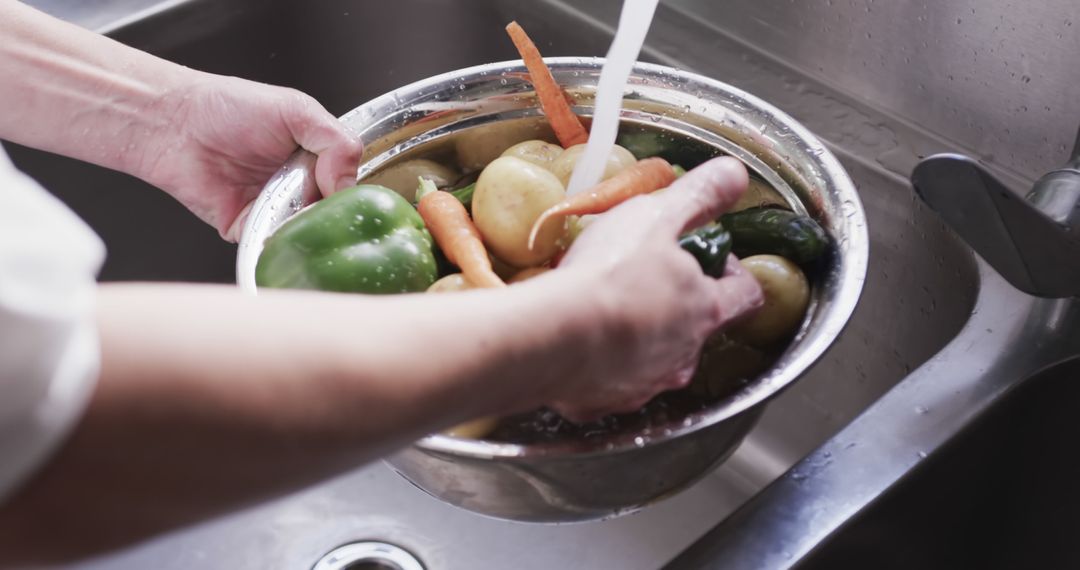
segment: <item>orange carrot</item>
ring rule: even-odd
[[[542,108],[556,136],[564,148],[585,143],[588,139],[588,133],[577,116],[573,113],[566,94],[556,82],[535,45],[522,28],[514,21],[507,26],[506,30],[523,60],[525,64]]]
[[[450,261],[459,267],[467,280],[477,287],[502,287],[506,284],[495,274],[479,233],[461,202],[448,192],[436,191],[423,196],[418,204],[417,209],[436,242]]]
[[[591,189],[567,198],[544,211],[536,220],[531,229],[528,244],[529,249],[533,248],[534,241],[541,227],[553,216],[586,215],[602,213],[635,196],[652,192],[669,186],[675,179],[675,173],[671,165],[663,158],[653,157],[641,160],[607,180],[603,181]]]

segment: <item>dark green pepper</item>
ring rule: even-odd
[[[382,186],[360,185],[336,193],[314,204],[287,221],[266,241],[256,269],[256,283],[263,287],[385,294],[425,291],[437,278],[432,239],[417,211],[399,194]]]
[[[441,190],[449,193],[460,201],[471,214],[471,203],[476,187],[476,183],[474,182],[460,188],[453,190]],[[421,178],[415,195],[414,202],[416,205],[426,195],[432,192],[440,191],[433,182]]]
[[[734,252],[740,257],[762,254],[770,254],[782,256],[800,265],[806,265],[816,260],[826,252],[829,242],[828,235],[814,219],[788,210],[766,207],[757,207],[723,215],[720,219],[722,224],[731,234],[734,244]]]
[[[449,193],[459,200],[467,209],[471,211],[471,202],[476,188],[476,184],[475,182],[458,189],[449,191]]]
[[[680,247],[693,255],[707,275],[718,278],[723,275],[727,258],[732,249],[732,236],[721,224],[710,224],[683,236],[679,241]]]

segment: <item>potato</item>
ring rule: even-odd
[[[365,179],[363,183],[381,185],[391,189],[400,194],[411,203],[414,199],[420,177],[430,180],[438,187],[442,187],[450,185],[460,177],[459,173],[443,165],[428,159],[415,159],[401,162],[390,166],[376,172]]]
[[[742,265],[756,278],[762,288],[764,296],[764,305],[747,320],[738,324],[729,330],[729,337],[756,346],[766,346],[790,336],[798,329],[805,315],[809,302],[809,284],[804,274],[794,263],[782,257],[773,255],[756,255],[741,260]]]
[[[542,129],[533,120],[519,120],[515,121],[504,121],[469,129],[461,133],[454,142],[459,166],[467,172],[480,170],[497,158],[506,150],[516,144],[543,136]]]
[[[469,439],[481,439],[489,434],[494,430],[498,423],[498,418],[488,417],[469,421],[458,425],[445,431],[444,434],[460,438]]]
[[[692,392],[706,398],[719,398],[729,395],[737,390],[743,382],[754,378],[767,369],[769,362],[764,352],[741,343],[734,342],[721,332],[710,338],[703,349],[698,367],[689,387]]]
[[[550,268],[541,266],[542,267],[535,267],[524,269],[515,274],[507,283],[512,284],[522,282],[552,270]]]
[[[789,210],[790,205],[782,198],[780,194],[764,181],[751,177],[746,191],[735,204],[729,210],[729,212],[736,212],[755,207],[768,206],[779,206]]]
[[[563,243],[563,247],[568,249],[587,227],[593,223],[597,219],[599,215],[585,215],[581,216],[567,216],[567,236]]]
[[[542,140],[535,140],[525,141],[512,146],[502,153],[501,156],[509,156],[516,157],[550,170],[552,164],[563,152],[562,147]]]
[[[475,288],[461,273],[454,273],[443,277],[436,281],[427,289],[426,293],[442,293],[468,290]]]
[[[552,162],[550,169],[566,188],[575,167],[585,149],[586,144],[579,144],[566,149]],[[610,153],[601,180],[606,180],[626,168],[636,163],[635,157],[627,150],[621,146],[615,145]]]
[[[528,249],[528,239],[532,224],[545,210],[559,202],[565,197],[565,190],[552,173],[534,164],[515,157],[501,157],[489,164],[479,177],[472,203],[473,220],[492,254],[510,265],[521,268],[541,265],[558,252],[560,242],[566,234],[566,224],[564,218],[551,219],[540,229],[533,250]]]

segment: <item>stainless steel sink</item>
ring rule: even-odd
[[[603,522],[563,526],[514,524],[480,517],[439,503],[377,464],[273,502],[168,534],[72,568],[310,568],[323,554],[351,541],[373,539],[397,544],[416,554],[430,568],[656,568],[668,562],[716,525],[707,538],[677,560],[679,566],[752,567],[780,567],[793,564],[956,432],[975,411],[955,411],[957,397],[979,405],[1005,389],[984,377],[1013,338],[1053,310],[1005,286],[916,199],[905,177],[917,156],[948,145],[941,138],[866,102],[713,26],[697,14],[694,1],[662,5],[642,58],[719,78],[774,103],[814,130],[839,156],[860,190],[871,233],[870,271],[861,303],[845,333],[820,363],[775,402],[731,459],[694,487],[636,515]],[[37,4],[78,21],[89,22],[119,40],[193,67],[296,87],[310,93],[337,114],[393,88],[442,71],[515,57],[501,26],[515,18],[533,35],[546,55],[604,55],[617,9],[617,2],[398,0],[394,2],[261,0],[142,2],[135,17],[133,0],[96,2],[97,11],[73,10],[78,1],[40,0]],[[235,251],[168,198],[127,177],[39,152],[10,148],[16,162],[70,204],[104,236],[110,251],[103,279],[231,281]],[[823,520],[810,517],[809,490],[824,498]],[[1015,362],[1008,380],[1018,379],[1023,366]],[[792,513],[792,526],[779,524],[787,509]]]
[[[1074,442],[1080,437],[1080,425],[1075,410],[1080,397],[1080,359],[1072,358],[1038,373],[1018,386],[960,433],[900,487],[888,493],[807,560],[805,569],[856,568],[894,569],[997,568],[1080,568],[1080,552],[1075,548],[1074,515],[1080,508],[1080,458],[1076,455]]]

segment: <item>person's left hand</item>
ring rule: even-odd
[[[180,88],[163,103],[164,112],[171,114],[170,131],[159,135],[143,149],[144,155],[141,177],[163,189],[220,232],[227,241],[238,240],[247,208],[274,172],[284,164],[299,146],[317,155],[315,178],[321,193],[327,195],[355,183],[363,145],[346,127],[311,97],[295,90],[258,83],[237,78],[197,73],[194,81]]]

